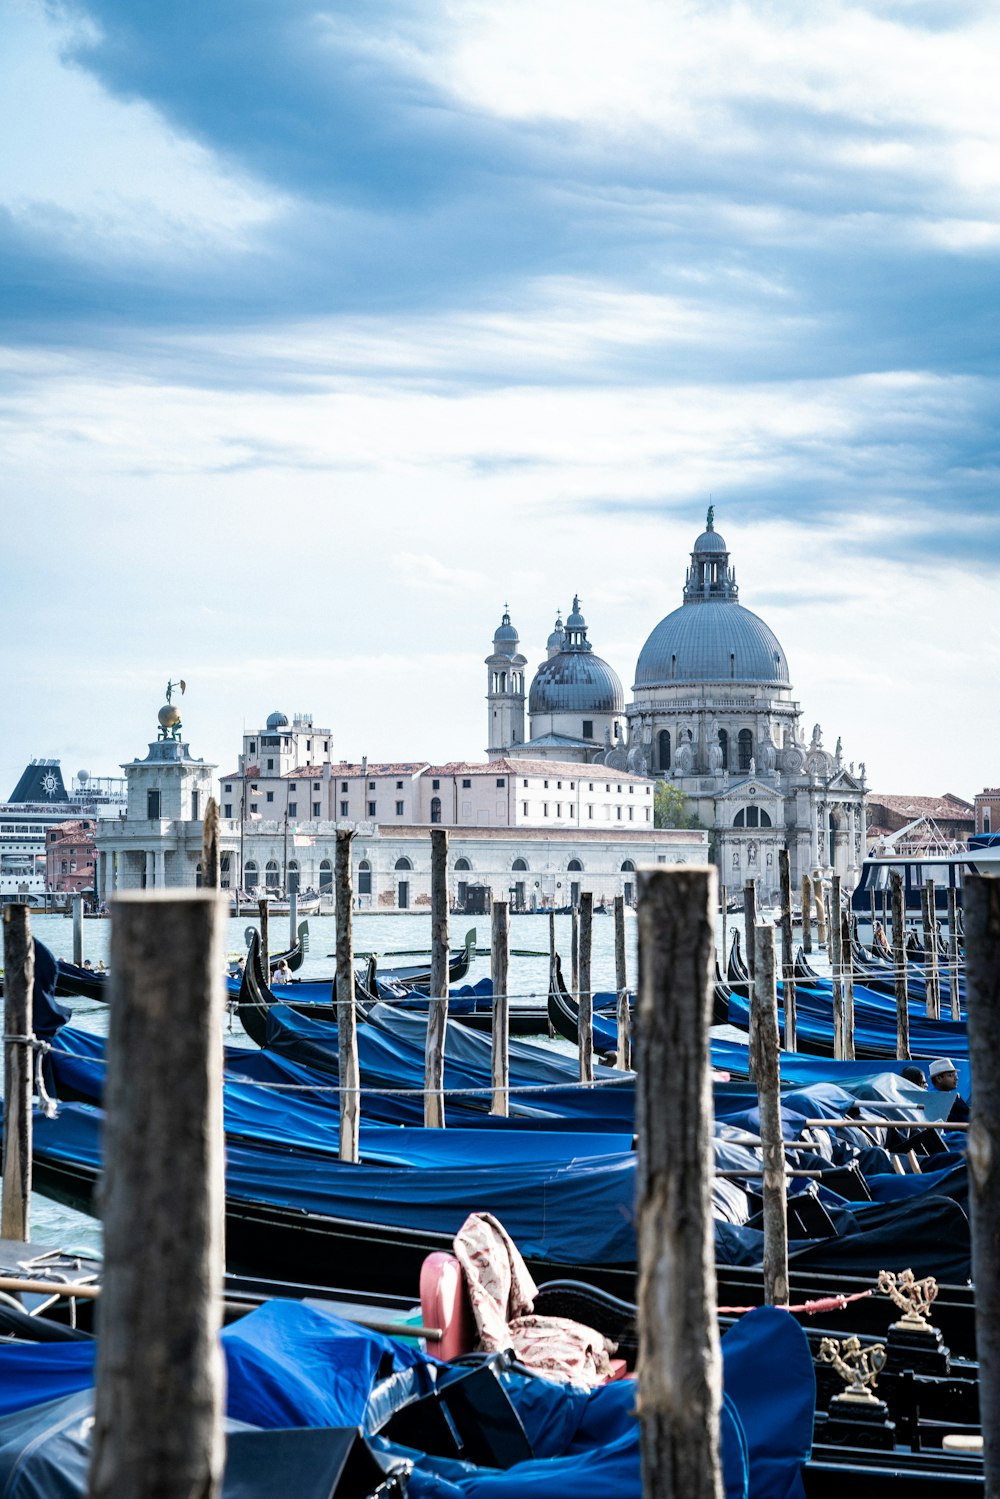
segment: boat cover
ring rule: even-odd
[[[641,1499],[641,1485],[634,1382],[621,1381],[588,1392],[507,1369],[499,1376],[535,1454],[504,1472],[396,1449],[374,1431],[385,1423],[385,1403],[398,1388],[421,1391],[450,1376],[446,1368],[414,1347],[346,1323],[320,1304],[273,1300],[223,1331],[231,1455],[241,1445],[253,1452],[244,1433],[291,1437],[304,1429],[340,1431],[362,1428],[386,1466],[406,1455],[415,1462],[408,1489],[411,1499],[608,1499]],[[788,1313],[763,1306],[735,1325],[722,1340],[724,1396],[722,1439],[726,1499],[801,1499],[801,1467],[810,1453],[815,1392],[813,1364],[805,1334]],[[26,1384],[24,1345],[0,1345],[0,1480],[9,1499],[84,1499],[95,1344],[60,1345],[40,1349],[32,1384]],[[318,1499],[317,1490],[298,1479],[291,1447],[257,1452],[262,1487],[224,1488],[225,1499],[270,1499],[275,1480],[299,1499]]]

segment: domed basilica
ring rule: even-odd
[[[687,798],[690,812],[712,833],[723,886],[733,889],[758,876],[764,896],[778,889],[778,848],[788,846],[795,882],[805,873],[839,873],[848,885],[855,884],[863,855],[865,768],[845,765],[839,737],[834,752],[825,749],[819,723],[806,741],[783,647],[765,622],[741,604],[727,545],[716,529],[710,508],[705,531],[695,541],[679,607],[656,624],[639,654],[628,708],[619,676],[593,651],[578,597],[564,625],[559,618],[526,696],[531,734],[524,736],[526,659],[506,609],[488,658],[489,756],[580,761],[672,780]]]

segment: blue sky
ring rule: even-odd
[[[526,0],[302,5],[298,0],[69,0],[63,4],[9,0],[3,15],[5,86],[0,102],[0,422],[5,678],[0,718],[0,784],[36,754],[105,774],[150,738],[166,675],[188,678],[185,717],[193,748],[226,767],[242,732],[274,707],[311,709],[345,757],[476,757],[484,750],[484,656],[505,598],[535,662],[555,614],[579,590],[595,644],[628,685],[642,640],[679,598],[687,554],[711,494],[741,580],[743,602],[764,615],[783,641],[802,708],[883,790],[972,792],[996,777],[1000,507],[996,504],[1000,96],[994,83],[1000,19],[990,5],[912,0],[665,4],[660,0]]]

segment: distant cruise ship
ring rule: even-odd
[[[87,771],[80,771],[74,779],[71,790],[67,793],[58,759],[35,759],[27,765],[7,802],[0,804],[0,903],[20,900],[29,904],[43,904],[46,892],[46,836],[48,829],[59,823],[78,818],[117,818],[125,813],[125,778],[91,778]]]

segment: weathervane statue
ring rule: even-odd
[[[179,679],[175,682],[169,679],[166,690],[166,701],[158,714],[159,730],[158,739],[163,740],[179,740],[182,727],[182,723],[179,709],[172,703],[173,689],[178,686],[182,695],[186,690],[186,684],[183,679]]]

